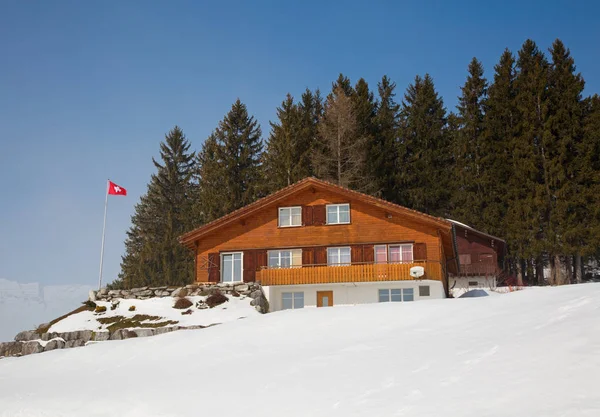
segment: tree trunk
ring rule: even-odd
[[[543,256],[541,255],[536,258],[535,262],[536,274],[536,279],[537,285],[542,286],[545,284],[544,273],[544,267]]]
[[[575,256],[575,279],[576,283],[582,283],[583,272],[582,263],[582,258],[581,256],[578,252]]]
[[[525,271],[524,264],[524,260],[522,259],[520,259],[517,264],[517,285],[519,286],[523,286],[523,276]]]
[[[562,264],[561,262],[560,255],[556,254],[555,256],[554,254],[554,272],[555,276],[554,277],[555,285],[563,285],[564,283],[564,274],[562,270]]]
[[[573,262],[572,261],[573,259],[571,255],[567,255],[565,258],[565,273],[566,271],[565,279],[565,283],[567,284],[571,284],[574,282],[573,277],[573,270],[572,266]]]

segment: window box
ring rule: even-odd
[[[292,207],[280,207],[278,217],[278,226],[283,228],[286,227],[297,227],[302,226],[302,210],[301,206],[296,206]]]
[[[331,204],[326,206],[326,225],[343,224],[350,224],[350,205],[347,203],[343,204]]]

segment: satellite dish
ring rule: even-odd
[[[417,279],[423,276],[424,274],[424,267],[420,266],[415,266],[410,268],[410,274],[413,278],[417,278]]]

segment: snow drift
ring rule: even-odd
[[[493,297],[436,300],[410,303],[394,303],[286,311],[252,317],[201,330],[174,333],[148,338],[106,342],[80,348],[0,360],[0,417],[27,416],[80,416],[175,417],[204,415],[221,416],[522,416],[600,416],[600,393],[597,386],[600,362],[600,283],[557,288],[536,288]]]

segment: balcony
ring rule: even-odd
[[[385,263],[380,264],[366,263],[355,263],[348,265],[331,266],[323,265],[305,265],[301,267],[270,269],[263,269],[256,272],[256,278],[263,286],[282,285],[293,285],[335,283],[390,281],[415,280],[410,274],[410,268],[416,266],[422,266],[425,270],[425,275],[419,279],[426,279],[443,281],[442,263],[434,261],[415,261],[411,263]]]

